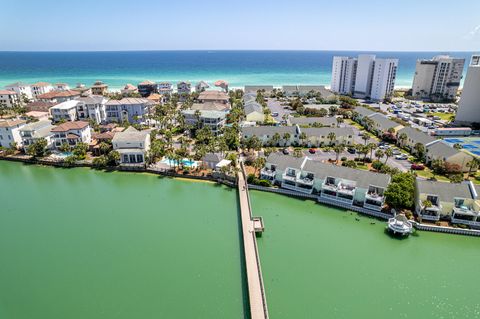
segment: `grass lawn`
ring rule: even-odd
[[[426,166],[425,170],[419,170],[415,171],[417,175],[428,179],[434,177],[439,181],[443,181],[448,182],[450,181],[447,177],[439,175],[434,175],[431,170],[427,167]]]
[[[454,113],[447,113],[436,112],[432,113],[428,113],[425,115],[430,116],[436,116],[440,117],[441,120],[445,120],[450,121],[452,120],[452,117],[454,117]]]

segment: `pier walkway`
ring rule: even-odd
[[[247,183],[243,163],[240,163],[240,170],[238,173],[238,188],[241,216],[244,252],[248,286],[248,290],[251,319],[268,319],[268,312],[265,292],[256,238],[254,221],[252,217],[252,213],[251,209]]]

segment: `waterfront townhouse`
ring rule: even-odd
[[[92,96],[81,97],[77,99],[78,103],[76,107],[77,111],[77,115],[79,120],[92,120],[98,124],[104,123],[106,120],[106,104],[108,101],[108,99],[101,95],[90,95]]]
[[[15,146],[20,147],[22,146],[22,142],[19,130],[26,125],[26,121],[22,120],[14,119],[16,120],[4,120],[0,121],[0,146],[3,147],[8,148],[15,145]]]
[[[106,118],[107,122],[115,122],[120,123],[127,120],[131,123],[139,123],[146,119],[146,115],[150,114],[151,108],[154,104],[147,99],[141,98],[124,98],[120,100],[109,100],[106,104]]]
[[[261,126],[257,127],[243,127],[241,131],[242,138],[246,140],[254,136],[256,136],[264,146],[271,145],[275,145],[288,146],[298,144],[298,139],[300,132],[299,128],[296,126]]]
[[[20,100],[18,95],[15,91],[7,90],[0,90],[0,105],[1,107],[12,108],[16,107],[20,105]]]
[[[52,130],[55,126],[51,124],[50,120],[41,120],[41,121],[29,123],[24,126],[19,130],[25,152],[29,145],[30,146],[40,139],[45,139],[47,142],[47,148],[51,149],[53,145],[54,141],[54,134]]]
[[[37,99],[41,101],[48,102],[59,103],[67,101],[73,100],[81,96],[81,93],[77,91],[73,90],[56,90],[37,96]]]
[[[301,127],[317,126],[318,127],[334,127],[337,125],[337,121],[335,117],[289,117],[287,121],[288,125],[298,125]]]
[[[220,133],[221,129],[224,127],[226,120],[226,113],[222,111],[206,110],[183,110],[182,113],[185,119],[185,124],[197,128],[208,127],[211,129],[212,133],[216,135]],[[197,116],[196,112],[200,112],[199,116]]]
[[[53,91],[54,88],[53,87],[50,83],[46,82],[38,82],[31,85],[31,89],[33,98],[34,99],[36,100],[38,97],[40,95]]]
[[[158,85],[154,82],[147,80],[144,81],[138,84],[138,92],[142,97],[146,97],[153,93],[158,93]]]
[[[246,121],[250,122],[263,123],[265,120],[265,116],[262,105],[256,102],[249,102],[244,105],[244,110],[246,118]]]
[[[138,88],[133,85],[128,83],[124,87],[121,91],[122,96],[129,96],[133,94],[139,93]]]
[[[319,202],[327,203],[339,206],[357,206],[376,211],[381,211],[385,200],[384,193],[387,188],[390,181],[390,175],[377,173],[324,163],[312,160],[307,157],[303,158],[296,158],[289,156],[281,155],[273,153],[267,158],[265,168],[261,170],[261,178],[269,180],[282,187],[296,192],[316,195]]]
[[[185,95],[189,95],[191,92],[191,83],[183,81],[177,83],[177,92],[180,97],[184,99]]]
[[[126,130],[122,132],[116,133],[112,140],[113,149],[120,153],[120,165],[137,165],[141,166],[145,165],[150,147],[150,131],[139,131],[132,126],[129,126]]]
[[[220,91],[210,90],[208,91],[204,91],[199,94],[198,99],[201,103],[205,103],[209,102],[225,104],[225,105],[229,104],[229,100],[230,100],[229,96],[227,93]]]
[[[65,101],[54,106],[50,108],[50,113],[52,117],[54,122],[59,122],[63,120],[68,121],[76,121],[78,117],[77,116],[77,105],[81,102],[74,100],[68,100],[70,101]]]
[[[54,146],[57,148],[64,144],[67,144],[73,147],[79,143],[83,143],[90,144],[91,140],[91,129],[89,123],[84,121],[77,121],[73,122],[67,122],[59,125],[51,129],[51,132],[55,134],[53,138],[54,142]]]
[[[407,148],[411,153],[415,153],[415,144],[419,143],[425,146],[437,140],[433,137],[412,127],[405,127],[397,131],[397,141],[399,146]]]
[[[224,156],[220,153],[208,153],[204,155],[201,160],[205,166],[211,169],[215,169],[215,168],[219,162],[220,163],[223,159],[224,161]]]
[[[169,82],[161,82],[159,83],[158,84],[158,93],[164,96],[167,96],[172,94],[173,92],[173,85]]]
[[[108,85],[101,81],[97,81],[92,85],[91,90],[93,95],[106,95],[108,92]]]
[[[202,92],[203,92],[207,89],[210,88],[209,84],[204,81],[201,81],[197,83],[195,87],[195,91],[199,93]]]
[[[352,128],[348,127],[336,128],[338,127],[322,127],[320,128],[300,128],[300,132],[306,134],[306,140],[299,140],[300,144],[305,145],[309,147],[318,147],[326,145],[336,145],[340,144],[347,145],[353,145],[354,141],[354,132]]]
[[[23,102],[23,98],[26,98],[32,101],[33,97],[32,91],[30,85],[27,84],[22,82],[17,82],[12,84],[5,86],[5,89],[9,91],[14,91],[19,97],[22,102]]]
[[[449,220],[453,223],[458,224],[463,224],[476,227],[480,227],[480,207],[478,199],[478,187],[475,187],[472,182],[452,183],[416,179],[415,210],[416,214],[424,221],[430,221]]]
[[[259,90],[260,91],[268,95],[272,93],[274,89],[273,85],[246,85],[244,88],[244,93],[252,93],[256,94]]]
[[[457,150],[441,140],[437,140],[427,145],[426,146],[426,150],[425,161],[428,166],[435,160],[441,160],[450,165],[458,167],[463,173],[469,171],[468,163],[474,158],[463,150]]]

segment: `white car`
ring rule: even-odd
[[[401,155],[397,155],[396,154],[395,159],[400,160],[407,160],[408,158],[409,157],[405,154],[399,154]]]

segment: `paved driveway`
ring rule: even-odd
[[[270,110],[271,110],[272,114],[274,113],[278,113],[278,116],[274,117],[273,117],[277,122],[281,122],[283,119],[283,115],[285,114],[289,114],[293,113],[293,111],[289,109],[285,109],[286,106],[280,104],[283,103],[273,98],[268,98],[267,105]]]

